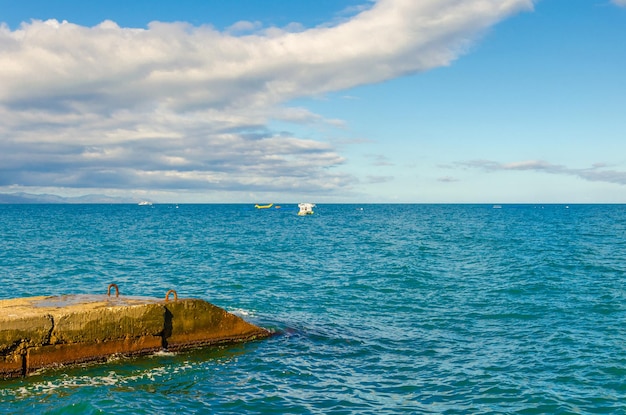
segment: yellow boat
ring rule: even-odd
[[[271,208],[273,205],[273,203],[272,203],[265,205],[261,205],[257,204],[256,203],[255,208],[260,209],[264,209]]]

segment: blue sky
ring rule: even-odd
[[[0,0],[0,187],[0,192],[52,193],[70,197],[95,193],[165,202],[296,202],[306,200],[321,203],[626,203],[626,11],[626,1],[594,0],[327,0],[305,1],[269,0],[135,2],[14,1]]]

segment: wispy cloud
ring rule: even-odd
[[[626,7],[626,0],[612,0],[613,3],[618,6],[625,7]]]
[[[383,166],[393,166],[394,164],[389,159],[389,158],[383,155],[368,155],[367,157],[372,160],[371,165],[380,167]]]
[[[394,180],[394,177],[390,176],[377,176],[369,175],[371,176],[367,176],[367,183],[372,184],[377,184],[390,182]]]
[[[570,168],[562,165],[554,164],[540,160],[533,160],[505,163],[487,160],[474,160],[456,163],[458,167],[482,169],[489,172],[506,171],[533,171],[551,174],[575,176],[588,181],[612,183],[626,185],[626,172],[622,171],[608,169],[606,164],[602,163],[597,163],[588,168]]]
[[[54,20],[25,22],[16,31],[0,24],[0,185],[80,188],[85,187],[153,189],[213,189],[269,191],[292,191],[299,188],[303,174],[307,176],[307,191],[343,191],[356,179],[336,171],[345,161],[334,146],[271,130],[266,126],[274,118],[296,123],[322,122],[340,126],[341,120],[328,120],[302,109],[284,107],[293,98],[314,96],[448,65],[488,28],[512,14],[532,8],[532,0],[381,0],[370,4],[348,20],[309,29],[294,24],[286,28],[261,28],[257,23],[239,22],[223,33],[207,26],[197,27],[182,23],[151,23],[147,29],[123,28],[109,20],[91,28]]]

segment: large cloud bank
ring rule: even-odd
[[[272,131],[267,126],[271,120],[311,123],[328,121],[303,109],[287,107],[290,100],[387,80],[450,64],[486,30],[509,15],[532,8],[532,0],[379,0],[350,19],[328,26],[296,30],[269,28],[238,36],[206,26],[196,27],[180,23],[151,23],[147,29],[123,28],[109,20],[91,28],[54,20],[25,22],[16,31],[0,25],[0,187],[16,185],[25,187],[186,190],[194,191],[333,192],[349,190],[353,179],[336,168],[346,161],[331,144]]]

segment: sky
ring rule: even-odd
[[[0,193],[54,194],[67,197],[97,194],[167,203],[510,203],[626,203],[626,0],[206,0],[150,1],[0,0]]]

